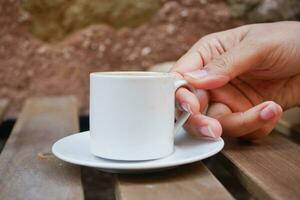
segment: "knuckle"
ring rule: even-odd
[[[241,112],[240,115],[241,122],[240,122],[242,126],[248,125],[247,124],[245,117],[245,112]]]
[[[212,65],[214,65],[215,68],[217,68],[223,72],[229,72],[230,63],[232,63],[230,56],[221,56],[223,57],[218,57],[213,60]]]
[[[249,127],[248,128],[249,125],[248,120],[247,120],[245,112],[241,112],[240,115],[240,125],[241,129],[243,129],[242,133],[243,132],[246,132],[247,131]]]
[[[207,35],[206,35],[200,39],[201,41],[206,42],[207,42],[213,39],[214,38],[213,34],[209,34]]]

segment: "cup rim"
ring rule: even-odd
[[[158,78],[173,77],[173,74],[165,72],[160,72],[142,71],[107,71],[103,72],[94,72],[90,73],[90,77],[102,77],[119,78]]]

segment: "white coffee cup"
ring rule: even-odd
[[[183,125],[190,115],[185,111],[180,118],[174,124],[175,106],[175,93],[178,88],[183,86],[187,86],[187,82],[181,79],[175,78],[175,76],[169,73],[149,72],[96,72],[90,74],[90,145],[91,153],[102,158],[118,160],[134,161],[156,159],[168,156],[174,151],[174,135],[178,128]]]

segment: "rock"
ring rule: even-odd
[[[59,0],[46,0],[42,1],[38,0],[27,0],[22,3],[24,7],[32,16],[32,25],[31,27],[32,33],[42,40],[50,42],[55,42],[62,39],[69,34],[94,23],[105,23],[113,26],[117,28],[127,26],[133,27],[141,24],[150,19],[153,14],[161,7],[161,0],[111,0],[107,1],[91,0],[75,0],[71,1]],[[20,20],[24,21],[29,17],[27,16],[21,16]]]
[[[209,33],[235,27],[245,22],[231,18],[227,4],[220,0],[209,0],[205,1],[195,0],[184,1],[186,5],[179,0],[161,0],[163,3],[148,21],[143,21],[142,25],[135,27],[126,27],[118,29],[110,25],[105,25],[94,19],[96,23],[83,28],[73,29],[65,36],[66,29],[59,29],[64,25],[52,23],[57,19],[52,12],[62,13],[61,9],[65,9],[72,3],[81,2],[85,4],[90,1],[92,6],[95,0],[56,0],[36,1],[33,6],[35,11],[31,13],[27,22],[22,16],[24,9],[20,4],[28,2],[33,2],[33,0],[11,2],[7,0],[1,0],[0,6],[0,99],[7,98],[12,102],[8,112],[8,117],[16,117],[26,99],[32,96],[41,96],[74,95],[78,99],[81,114],[88,113],[89,91],[89,73],[97,71],[134,70],[146,70],[157,63],[176,60],[181,56],[201,37]],[[51,43],[42,41],[28,31],[40,23],[41,34],[45,34],[47,41],[57,41],[59,36],[63,38],[59,43]],[[32,21],[36,10],[41,14],[40,22]],[[162,69],[157,66],[157,70],[168,71],[172,65],[163,65]],[[76,23],[77,17],[72,19],[69,24]],[[59,6],[62,2],[66,3],[66,7]],[[110,3],[114,1],[97,1]],[[64,16],[60,16],[63,23]],[[123,15],[118,16],[125,19]]]
[[[300,19],[300,0],[227,0],[228,4],[230,5],[231,15],[236,18],[247,19],[250,23],[265,22],[269,22],[285,20],[295,20]]]
[[[189,15],[188,10],[185,9],[181,11],[180,14],[181,17],[187,17]]]
[[[247,16],[250,10],[252,9],[260,3],[261,3],[262,0],[227,0],[227,1],[230,6],[231,15],[235,18],[247,18]]]
[[[141,52],[141,55],[144,56],[145,56],[151,53],[151,51],[152,51],[150,47],[144,47]]]
[[[284,20],[295,20],[300,19],[300,1],[298,0],[264,0],[248,14],[248,18],[250,22],[270,22]]]
[[[171,24],[170,24],[168,25],[167,25],[166,29],[167,33],[172,34],[176,31],[176,29],[175,25]]]

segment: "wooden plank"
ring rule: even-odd
[[[258,199],[300,199],[300,146],[283,137],[279,134],[274,132],[263,140],[255,143],[241,143],[235,140],[227,140],[226,143],[225,148],[222,152],[225,157],[230,160],[228,167],[230,167],[231,172],[239,178],[245,188],[247,188],[252,195]]]
[[[295,107],[284,112],[284,113],[281,120],[278,122],[275,128],[281,133],[291,138],[297,140],[295,141],[300,142],[300,109],[299,107]]]
[[[190,200],[213,199],[234,199],[221,184],[201,162],[184,166],[171,170],[141,175],[119,175],[115,177],[116,187],[116,199],[121,200],[141,200],[139,199],[148,200],[160,199],[171,200],[179,200],[186,199]]]
[[[26,101],[25,105],[0,156],[0,199],[29,199],[27,200],[41,199],[45,200],[50,199],[84,199],[80,176],[80,168],[66,163],[55,158],[51,152],[51,146],[57,140],[67,135],[78,131],[78,117],[76,100],[72,97],[63,97],[61,98],[36,98]]]
[[[0,122],[3,120],[5,113],[8,107],[8,100],[6,99],[1,99],[0,102]]]
[[[101,171],[96,168],[85,167],[81,167],[81,172],[82,176],[81,177],[84,190],[85,198],[87,200],[115,200],[114,193],[115,192],[114,187],[114,183],[113,174],[104,172]]]

